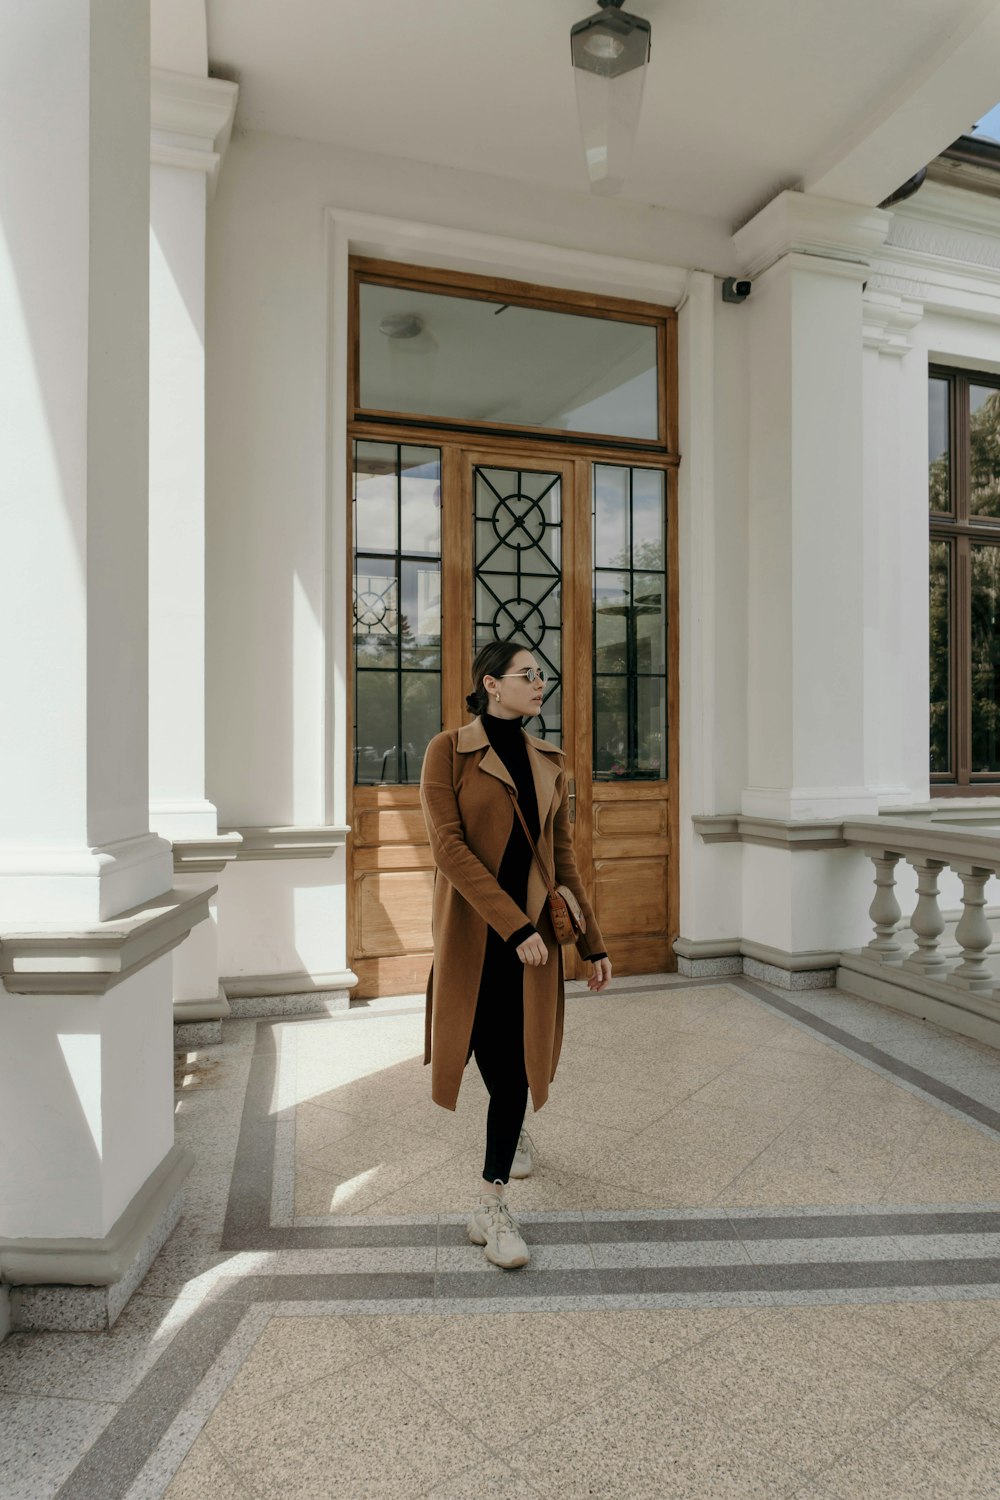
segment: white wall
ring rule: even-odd
[[[254,133],[234,137],[209,216],[207,363],[207,794],[218,806],[221,826],[332,822],[326,787],[329,756],[325,622],[328,616],[328,294],[323,212],[328,206],[720,273],[734,269],[727,226],[570,192],[562,196],[496,179]],[[748,777],[747,582],[749,406],[746,308],[721,304],[716,283],[710,380],[695,399],[712,402],[710,559],[684,554],[686,516],[681,521],[683,629],[708,616],[711,736],[685,749],[710,761],[682,789],[682,933],[697,940],[745,934],[744,891],[756,906],[753,925],[779,946],[828,948],[848,939],[855,920],[805,920],[804,899],[823,905],[823,855],[792,861],[802,879],[795,935],[770,928],[765,864],[725,846],[703,846],[684,832],[691,813],[736,811]],[[998,366],[993,324],[974,320],[974,300],[948,319],[931,311],[912,333],[914,349],[900,359],[877,355],[865,386],[866,504],[880,507],[866,538],[865,609],[865,780],[886,803],[926,799],[926,508],[923,493],[926,365],[929,355]],[[247,865],[229,872],[219,917],[223,972],[231,974],[343,967],[342,942],[324,938],[343,921],[343,859]],[[682,459],[699,417],[682,389]],[[345,607],[344,581],[336,579],[333,609]],[[682,714],[681,736],[694,731]],[[686,503],[706,504],[704,490]]]
[[[500,180],[253,133],[234,137],[209,214],[207,286],[207,795],[218,807],[220,826],[320,823],[334,819],[325,792],[328,720],[324,626],[327,613],[327,308],[324,209],[331,206],[667,265],[735,270],[726,226],[574,192],[561,195]],[[325,862],[239,865],[227,873],[220,903],[220,966],[226,975],[344,967],[343,948],[331,936],[343,913],[343,858]],[[727,799],[742,783],[744,690],[740,519],[743,509],[741,446],[745,441],[741,375],[734,353],[742,339],[740,311],[728,309],[719,326],[716,401],[726,409],[719,435],[721,577],[728,609],[738,618],[716,633],[723,708],[713,771]],[[344,582],[337,580],[333,608],[345,608]],[[329,900],[306,892],[327,883]]]

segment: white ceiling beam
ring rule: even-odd
[[[888,89],[877,107],[851,130],[840,132],[835,143],[817,160],[802,181],[804,192],[871,206],[881,202],[930,161],[1000,100],[1000,3],[996,0],[982,0],[957,14],[947,33],[921,62],[893,87]]]

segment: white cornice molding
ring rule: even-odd
[[[202,171],[206,174],[209,198],[214,192],[220,168],[231,135],[239,87],[230,81],[193,76],[154,68],[151,75],[151,163]]]
[[[172,841],[175,874],[218,874],[230,863],[238,857],[242,844],[241,835],[232,832],[227,834],[201,838],[181,838]]]
[[[744,273],[750,280],[760,275],[785,256],[797,254],[827,261],[867,266],[872,254],[885,239],[893,217],[884,211],[787,190],[781,193],[733,236],[733,243]]]
[[[236,861],[252,859],[294,859],[330,857],[345,845],[349,827],[330,825],[305,825],[301,826],[258,826],[219,830],[225,838],[237,834],[241,841],[236,850]]]
[[[149,905],[105,922],[70,931],[60,927],[46,926],[0,931],[0,981],[8,993],[41,996],[56,994],[101,995],[180,944],[195,925],[209,917],[209,901],[218,888],[208,884],[198,891],[169,891]]]
[[[889,245],[873,261],[871,282],[881,290],[898,291],[903,297],[921,302],[926,310],[991,322],[1000,321],[1000,265],[975,264],[966,259],[898,245]]]
[[[877,285],[877,278],[871,278],[863,297],[863,337],[865,346],[876,349],[881,353],[900,357],[911,349],[910,333],[923,316],[923,303]]]
[[[936,181],[926,181],[916,194],[897,205],[892,210],[894,222],[887,241],[892,246],[908,222],[942,225],[952,230],[981,235],[993,240],[1000,236],[1000,197],[988,196]]]
[[[640,299],[672,307],[683,297],[689,273],[684,267],[572,249],[548,243],[515,239],[486,233],[376,215],[330,206],[326,211],[332,239],[341,241],[348,253],[474,273],[529,280],[539,285]]]

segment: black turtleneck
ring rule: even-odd
[[[491,746],[498,755],[514,781],[521,810],[536,842],[540,833],[537,800],[527,745],[521,718],[507,719],[484,712],[482,719]],[[509,840],[503,855],[497,878],[501,887],[522,909],[526,909],[528,881],[533,854],[520,822],[515,813]],[[509,947],[516,948],[537,930],[532,923],[527,923],[507,940]],[[591,958],[602,958],[607,955],[602,951]]]
[[[506,719],[486,713],[481,718],[491,745],[503,763],[515,784],[519,805],[533,837],[537,841],[540,831],[537,801],[526,742],[520,718]],[[526,909],[528,881],[533,854],[520,822],[515,813],[510,836],[502,858],[497,878],[501,887],[522,909]],[[535,932],[533,924],[529,923],[508,938],[508,946],[516,948]]]

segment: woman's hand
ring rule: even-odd
[[[523,964],[532,965],[546,964],[548,957],[548,951],[539,933],[534,933],[517,947],[516,951]]]
[[[596,992],[603,990],[610,982],[612,975],[612,966],[610,960],[606,957],[592,961],[592,973],[587,982],[589,990]]]

